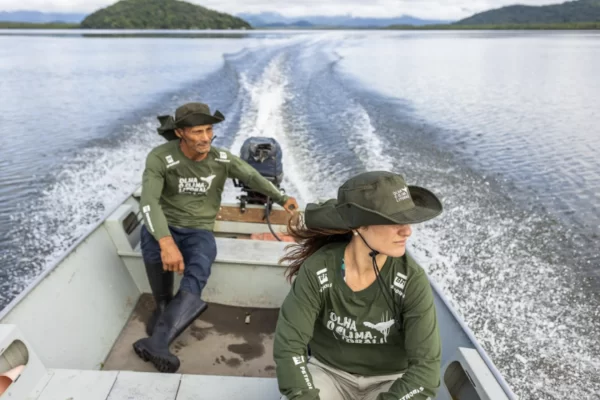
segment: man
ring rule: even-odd
[[[142,184],[141,208],[145,224],[141,232],[141,248],[146,271],[157,307],[147,326],[148,338],[138,340],[133,346],[136,354],[146,361],[151,361],[160,372],[176,372],[180,364],[179,358],[169,352],[169,344],[195,320],[208,306],[200,297],[211,271],[217,252],[213,229],[216,217],[220,207],[223,188],[227,178],[235,178],[245,183],[250,188],[271,198],[291,213],[298,207],[296,199],[284,195],[270,182],[243,160],[227,151],[211,146],[213,138],[213,125],[224,120],[224,116],[218,111],[211,115],[209,107],[202,103],[189,103],[177,108],[174,120],[171,116],[158,117],[162,125],[157,131],[169,141],[153,149],[147,157]],[[173,299],[173,271],[183,275],[179,290]]]

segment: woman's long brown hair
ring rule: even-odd
[[[280,259],[280,262],[289,262],[289,266],[286,270],[286,276],[289,282],[296,275],[304,262],[313,254],[322,247],[327,244],[335,242],[350,242],[352,235],[351,230],[343,230],[325,229],[309,228],[304,225],[301,213],[295,213],[289,220],[287,224],[287,234],[291,236],[296,243],[286,247],[286,249],[293,249]]]

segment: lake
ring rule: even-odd
[[[226,121],[217,127],[215,144],[238,152],[246,137],[273,136],[284,147],[285,189],[303,202],[336,196],[336,187],[351,175],[366,170],[385,169],[402,173],[409,183],[429,187],[442,198],[446,210],[440,218],[415,227],[409,247],[458,310],[517,395],[522,399],[599,398],[600,388],[600,297],[600,126],[600,34],[592,32],[448,32],[366,31],[149,32],[13,31],[0,31],[0,306],[4,306],[65,249],[139,185],[147,151],[164,141],[157,133],[157,115],[172,114],[177,106],[188,101],[202,101],[226,114]]]

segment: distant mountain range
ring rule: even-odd
[[[402,27],[419,26],[426,28],[430,25],[463,26],[473,26],[527,24],[562,24],[569,23],[600,22],[600,0],[576,0],[554,5],[536,6],[512,5],[479,13],[456,22],[421,19],[405,15],[397,17],[383,18],[372,18],[347,16],[310,16],[291,18],[275,12],[249,13],[241,13],[236,16],[246,21],[255,28],[317,28],[321,27],[368,28],[383,28],[391,26],[398,26]],[[171,19],[165,24],[165,18],[158,18],[159,12],[147,12],[148,10],[163,9],[169,4],[180,5],[172,0],[123,0],[108,8],[120,11],[109,19],[110,24],[102,22],[102,26],[118,28],[125,26],[156,26],[161,29],[177,27],[183,29],[189,26],[197,27],[204,26],[204,16],[208,11],[202,7],[203,11],[196,14],[189,10],[183,13],[188,23],[178,23],[180,18]],[[12,22],[45,23],[53,22],[80,23],[87,17],[84,13],[47,13],[36,11],[16,11],[12,12],[0,11],[0,21]],[[209,20],[219,22],[214,27],[223,25],[223,18],[229,21],[238,20],[232,16],[212,14]],[[136,6],[126,13],[123,11],[128,3]],[[141,18],[143,24],[133,23]],[[242,25],[246,22],[238,21]],[[153,22],[162,22],[158,25]],[[145,6],[141,7],[142,2]]]
[[[76,23],[80,23],[86,16],[86,14],[76,13],[48,13],[36,11],[24,11],[14,11],[10,12],[4,11],[0,11],[0,21],[9,22],[47,23],[53,22]]]
[[[403,16],[387,18],[375,18],[344,16],[317,16],[287,17],[275,12],[264,12],[260,13],[241,13],[236,15],[247,21],[255,28],[266,27],[289,27],[293,26],[302,27],[309,27],[309,26],[361,28],[370,27],[386,27],[392,25],[420,25],[443,24],[450,21],[432,20],[426,20],[404,15]]]

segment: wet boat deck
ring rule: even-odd
[[[254,377],[275,377],[275,367],[272,350],[274,333],[279,310],[271,309],[236,307],[213,303],[209,303],[207,310],[196,319],[170,346],[171,352],[180,358],[182,364],[177,374],[193,374]],[[104,371],[124,371],[157,372],[150,362],[145,362],[138,357],[133,350],[132,345],[135,341],[146,336],[145,329],[145,322],[150,316],[154,307],[154,300],[150,294],[142,294],[129,320],[114,345],[103,366]],[[249,323],[245,322],[249,314]]]

